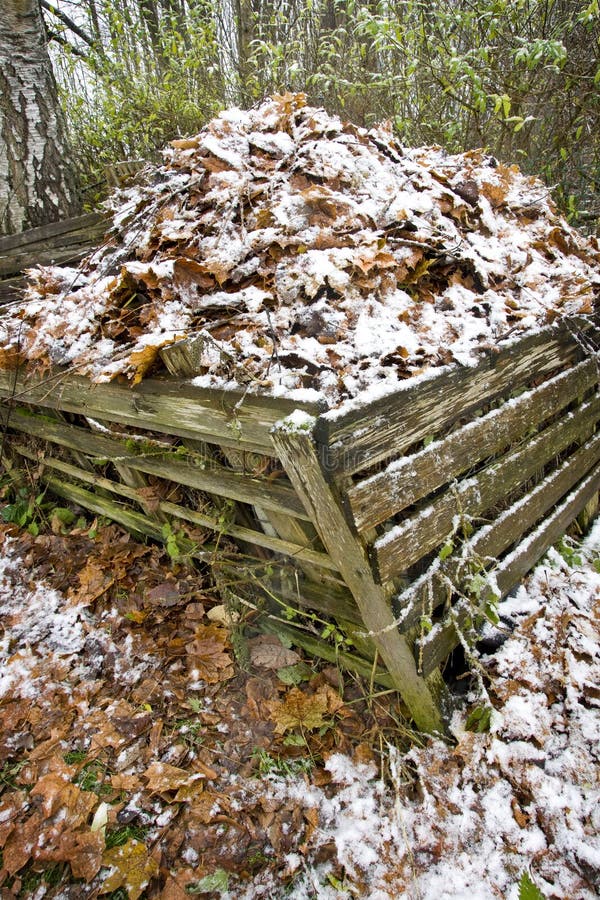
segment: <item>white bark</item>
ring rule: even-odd
[[[0,234],[8,234],[77,214],[80,210],[75,177],[67,145],[64,123],[58,103],[56,86],[47,49],[44,26],[38,0],[3,0],[0,18]]]

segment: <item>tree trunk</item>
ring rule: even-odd
[[[0,234],[9,234],[78,214],[81,210],[75,174],[67,144],[65,124],[59,105],[56,85],[48,53],[44,25],[38,0],[3,0],[0,18]]]

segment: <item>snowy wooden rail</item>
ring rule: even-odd
[[[379,400],[352,401],[336,410],[230,391],[199,389],[191,383],[184,356],[170,364],[180,375],[145,380],[134,388],[116,383],[94,385],[68,372],[37,379],[10,371],[0,373],[9,460],[31,462],[54,493],[119,522],[134,533],[159,540],[179,522],[192,527],[187,552],[211,565],[223,565],[223,536],[238,544],[241,556],[222,571],[241,575],[250,557],[264,565],[246,577],[254,599],[261,590],[268,600],[331,617],[355,640],[352,651],[335,649],[301,616],[290,622],[263,615],[264,627],[288,633],[296,643],[398,690],[420,728],[444,731],[445,688],[439,667],[499,596],[504,596],[583,511],[592,509],[600,488],[600,397],[598,393],[597,330],[590,321],[579,318],[500,346],[473,368],[447,367],[413,380]]]
[[[17,234],[0,237],[0,303],[13,299],[16,291],[25,284],[22,273],[25,269],[37,265],[61,264],[75,265],[91,250],[98,245],[106,229],[105,219],[97,213],[89,213],[73,218],[30,229]]]

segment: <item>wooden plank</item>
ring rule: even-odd
[[[94,212],[37,227],[15,234],[0,237],[0,254],[14,248],[23,247],[36,242],[40,242],[58,235],[63,235],[75,230],[90,229],[107,222],[104,216]]]
[[[314,565],[326,570],[337,571],[336,567],[328,556],[309,547],[290,543],[254,530],[232,524],[223,524],[216,518],[199,513],[168,501],[157,501],[157,511],[201,526],[215,532],[225,534],[288,557],[293,561],[297,559],[305,559]],[[15,444],[13,449],[22,456],[33,460],[42,465],[88,484],[108,490],[120,496],[135,501],[143,507],[148,502],[135,486],[117,482],[50,456],[39,457],[23,445]]]
[[[389,602],[383,588],[375,583],[364,549],[350,529],[336,497],[322,470],[312,432],[314,421],[308,420],[299,427],[289,420],[282,423],[274,430],[273,439],[276,450],[298,494],[309,512],[326,549],[337,566],[354,597],[369,635],[372,638],[393,681],[419,728],[427,732],[446,732],[446,726],[439,708],[426,681],[418,675],[414,656],[406,638],[399,634],[395,626]]]
[[[362,626],[362,621],[353,596],[345,586],[323,581],[317,583],[303,577],[301,572],[293,571],[289,579],[283,578],[266,582],[266,587],[280,599],[287,602],[293,607],[300,606],[340,620],[344,620]]]
[[[529,493],[517,501],[493,522],[479,529],[471,538],[467,549],[469,558],[483,560],[489,568],[490,561],[498,559],[528,531],[534,527],[577,483],[600,459],[600,434],[597,434]],[[406,632],[417,625],[422,614],[431,605],[433,611],[447,599],[448,587],[444,577],[452,584],[459,584],[466,560],[462,555],[453,555],[442,564],[436,559],[427,572],[421,576],[395,600],[395,607],[401,611],[400,629]]]
[[[223,525],[213,518],[165,501],[160,501],[159,508],[168,514],[203,526],[245,542],[268,549],[276,553],[286,556],[299,563],[306,562],[319,568],[334,571],[338,571],[337,567],[328,555],[314,550],[309,546],[294,543],[248,528],[232,523]]]
[[[12,251],[8,254],[0,255],[0,276],[5,277],[20,273],[27,269],[40,265],[73,265],[101,244],[104,231],[99,231],[97,235],[75,233],[56,240],[51,243],[56,246],[43,246],[33,245],[26,251]]]
[[[323,406],[318,404],[301,404],[282,398],[263,398],[247,392],[198,388],[177,378],[146,379],[134,388],[117,382],[93,384],[88,379],[64,372],[45,378],[19,372],[15,381],[15,372],[0,371],[0,397],[11,398],[32,404],[132,426],[138,430],[149,430],[192,439],[202,439],[225,446],[273,456],[273,446],[270,432],[275,423],[299,407],[315,415]]]
[[[204,460],[198,456],[178,457],[176,453],[159,453],[157,458],[153,450],[148,455],[131,453],[124,442],[93,433],[77,426],[61,424],[45,417],[14,409],[10,412],[9,427],[85,453],[94,457],[126,465],[130,468],[183,484],[202,491],[246,503],[256,504],[303,519],[308,519],[308,515],[291,487],[276,481],[271,482],[267,477],[255,477],[242,473],[237,473],[210,460]]]
[[[252,512],[265,533],[302,546],[311,546],[317,536],[310,522],[302,522],[295,518],[282,515],[255,505]],[[207,340],[213,341],[207,334],[201,333],[189,337],[161,350],[161,356],[171,374],[177,376],[188,378],[194,376],[198,370],[198,364]],[[245,454],[236,448],[222,448],[222,452],[232,469],[236,471],[245,471]],[[304,572],[315,580],[319,581],[319,571],[314,571],[306,560],[300,559],[300,565]],[[247,511],[238,506],[235,512],[236,518],[241,525],[246,524]]]
[[[373,664],[359,656],[345,651],[337,650],[325,641],[307,632],[300,630],[263,614],[258,622],[259,629],[264,632],[287,637],[291,643],[305,650],[312,656],[325,659],[348,671],[355,672],[364,678],[386,688],[394,689],[395,685],[390,675],[380,668],[373,669]]]
[[[105,516],[117,522],[133,534],[139,536],[147,536],[162,542],[163,538],[160,525],[151,522],[147,516],[132,510],[105,497],[100,496],[61,479],[43,473],[40,477],[48,486],[52,492],[96,514]]]
[[[26,285],[27,281],[25,277],[21,276],[17,276],[0,280],[0,305],[6,305],[20,299],[20,292]]]
[[[435,441],[420,452],[393,462],[385,470],[355,485],[348,490],[348,499],[356,526],[361,531],[374,527],[432,492],[487,457],[494,455],[511,443],[517,443],[535,426],[562,409],[575,399],[581,396],[598,382],[598,370],[596,360],[589,359],[545,383],[464,426],[440,441]]]
[[[472,517],[481,515],[538,472],[545,464],[579,438],[600,418],[600,398],[596,397],[540,433],[521,449],[493,462],[474,477],[463,481],[454,489],[449,489],[423,509],[378,539],[373,546],[373,556],[380,579],[384,582],[404,571],[451,536],[455,519],[459,513]]]
[[[593,328],[588,320],[573,319],[514,342],[498,344],[498,352],[489,353],[475,368],[447,367],[437,372],[427,373],[425,378],[410,379],[396,391],[373,402],[361,404],[360,397],[319,417],[315,432],[324,466],[331,475],[355,473],[397,456],[413,444],[448,427],[453,423],[507,392],[526,385],[533,379],[551,374],[582,359],[587,354],[572,336],[571,328],[589,332]]]
[[[543,521],[535,531],[521,542],[514,552],[507,557],[493,573],[501,596],[505,596],[539,560],[544,554],[564,533],[567,528],[596,494],[600,488],[600,465],[596,465],[594,469],[549,517]],[[455,624],[450,617],[423,639],[421,649],[422,669],[425,674],[436,669],[456,646],[459,642]],[[471,612],[464,606],[454,614],[464,621]]]

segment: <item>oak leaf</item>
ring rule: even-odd
[[[99,832],[93,833],[89,831],[81,832],[67,831],[62,833],[55,849],[47,854],[43,858],[51,862],[66,862],[70,864],[73,877],[77,879],[83,879],[88,882],[95,877],[102,865],[102,856],[105,844],[103,834]]]
[[[63,812],[71,828],[84,825],[87,821],[91,812],[98,803],[98,796],[90,791],[83,791],[76,785],[68,781],[56,773],[52,772],[42,777],[31,791],[31,798],[41,798],[40,808],[44,816],[49,818]]]
[[[111,868],[111,872],[104,881],[100,890],[101,894],[111,893],[121,888],[125,889],[130,900],[137,900],[142,894],[152,878],[158,874],[159,867],[156,861],[151,857],[148,849],[145,844],[134,839],[130,839],[125,844],[105,851],[102,857],[102,864]]]
[[[132,386],[138,385],[150,371],[159,358],[160,345],[148,345],[137,351],[132,352],[129,358],[129,365],[133,368],[134,374],[132,381]]]
[[[11,876],[15,874],[28,863],[43,831],[44,816],[36,810],[19,828],[12,831],[3,847],[3,867]]]
[[[100,562],[94,559],[89,559],[82,570],[78,573],[79,582],[79,586],[76,590],[71,589],[68,595],[70,600],[78,604],[84,604],[89,605],[104,594],[114,583],[114,575]]]

